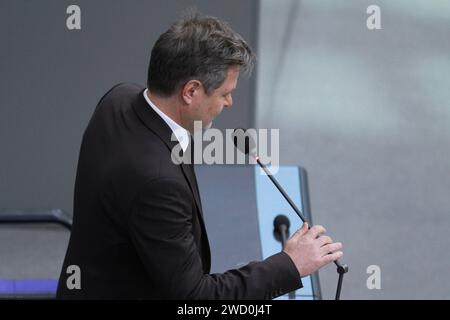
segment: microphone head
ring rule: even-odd
[[[281,215],[277,215],[273,222],[274,226],[274,230],[280,230],[280,227],[283,225],[285,225],[287,230],[289,230],[290,225],[290,221],[285,215],[279,214]]]
[[[250,131],[247,130],[242,128],[239,128],[235,129],[232,135],[234,145],[238,150],[246,155],[249,154],[253,156],[256,156],[256,144],[255,140]]]

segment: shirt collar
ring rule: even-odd
[[[150,100],[147,94],[148,90],[147,88],[143,93],[145,99],[149,105],[167,124],[171,129],[173,133],[176,137],[180,144],[183,150],[183,152],[185,152],[188,146],[190,140],[189,133],[187,130],[182,127],[163,112]]]

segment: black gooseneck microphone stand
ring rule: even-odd
[[[255,153],[250,151],[256,150],[256,144],[252,136],[246,134],[246,129],[239,128],[234,130],[233,136],[233,140],[235,147],[242,152],[247,155],[251,155],[256,161],[280,192],[286,200],[302,221],[303,223],[307,222],[306,218],[287,194],[265,165],[260,161],[259,156]],[[337,267],[337,271],[339,275],[336,293],[335,300],[340,300],[340,296],[341,292],[344,274],[348,272],[349,269],[347,264],[341,264],[338,259],[333,262]],[[308,226],[311,226],[310,222]]]
[[[264,164],[260,161],[257,155],[255,158],[257,162],[277,188],[286,200],[304,223],[307,222],[306,219],[298,208],[295,204],[290,198],[284,190]],[[342,286],[344,274],[348,272],[348,265],[339,263],[339,260],[335,260],[334,262],[337,267],[337,271],[339,275],[336,293],[335,300],[340,300],[340,297]]]

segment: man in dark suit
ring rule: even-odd
[[[194,129],[194,121],[200,121],[207,128],[223,108],[232,106],[232,93],[241,71],[251,68],[254,58],[252,51],[240,36],[216,18],[193,15],[176,23],[158,39],[152,51],[148,73],[147,89],[133,84],[120,84],[108,91],[99,102],[84,134],[80,152],[75,186],[73,227],[58,286],[57,298],[71,299],[270,299],[301,287],[301,276],[308,275],[342,256],[341,245],[323,234],[326,230],[320,226],[313,226],[309,231],[306,224],[289,239],[283,251],[264,260],[221,274],[210,274],[210,252],[197,183],[193,166],[185,163],[177,164],[172,160],[172,150],[179,145],[184,152],[189,152],[190,136]],[[78,266],[80,273],[79,286],[73,286],[70,266]]]

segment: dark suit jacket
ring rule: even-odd
[[[295,289],[301,286],[300,276],[292,261],[286,253],[279,253],[261,262],[255,262],[236,270],[231,270],[222,274],[210,274],[210,251],[193,165],[176,165],[171,160],[171,150],[177,144],[171,140],[172,130],[147,103],[143,96],[144,88],[131,84],[119,84],[106,93],[99,102],[83,136],[78,163],[74,196],[73,227],[58,286],[57,297],[68,299],[192,299],[269,299]],[[66,283],[71,273],[66,273],[69,265],[78,265],[81,271],[81,289],[68,289]]]

